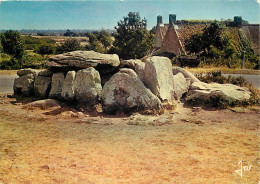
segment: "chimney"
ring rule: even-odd
[[[176,14],[169,14],[169,24],[172,25],[175,23],[176,23]]]
[[[159,25],[163,23],[162,21],[162,17],[163,16],[159,15],[157,17],[157,25]]]

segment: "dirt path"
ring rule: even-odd
[[[1,95],[0,100],[0,183],[88,183],[110,183],[148,183],[229,183],[259,183],[259,109],[255,108],[248,109],[222,110],[213,110],[193,109],[179,104],[177,109],[173,111],[160,116],[144,116],[138,115],[127,117],[90,116],[87,114],[73,113],[67,108],[42,110],[38,109],[28,109],[14,99]],[[243,165],[251,165],[250,171],[243,171],[243,178],[234,171],[240,168],[238,164],[239,160],[244,160]]]

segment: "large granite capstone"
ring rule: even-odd
[[[74,52],[70,52],[57,55],[51,57],[46,63],[47,67],[52,68],[70,68],[68,67],[75,68],[84,69],[89,67],[93,67],[95,68],[100,65],[106,65],[114,67],[117,67],[120,63],[118,55],[114,54],[103,54],[92,51],[72,51]]]

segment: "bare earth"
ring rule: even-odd
[[[220,110],[194,109],[178,104],[177,109],[159,116],[144,116],[140,115],[124,116],[97,116],[78,113],[68,107],[47,109],[43,110],[39,109],[23,108],[22,103],[13,98],[9,98],[5,95],[1,95],[0,100],[0,183],[16,184],[27,183],[82,183],[86,184],[99,183],[103,184],[120,183],[136,184],[141,183],[153,184],[158,183],[190,183],[194,184],[209,183],[229,184],[244,183],[255,184],[259,182],[259,120],[260,116],[259,107],[241,108],[230,110]],[[251,166],[250,171],[243,171],[242,177],[234,171],[241,168],[237,163],[242,160],[244,166]]]

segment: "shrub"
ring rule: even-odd
[[[47,59],[49,55],[53,54],[55,50],[55,47],[51,45],[47,45],[43,44],[45,45],[40,45],[37,50],[37,53],[41,55],[42,55],[42,56],[44,60],[44,55],[46,55],[45,59]]]
[[[12,62],[17,61],[20,67],[21,69],[23,64],[23,59],[22,59],[25,53],[24,44],[24,42],[22,38],[20,33],[18,31],[14,31],[10,30],[1,35],[1,43],[4,53],[11,55],[13,58]]]
[[[63,44],[62,44],[56,48],[56,53],[59,54],[63,53],[68,52],[79,50],[82,50],[83,49],[80,44],[80,43],[77,39],[73,38],[71,39],[66,40]]]

